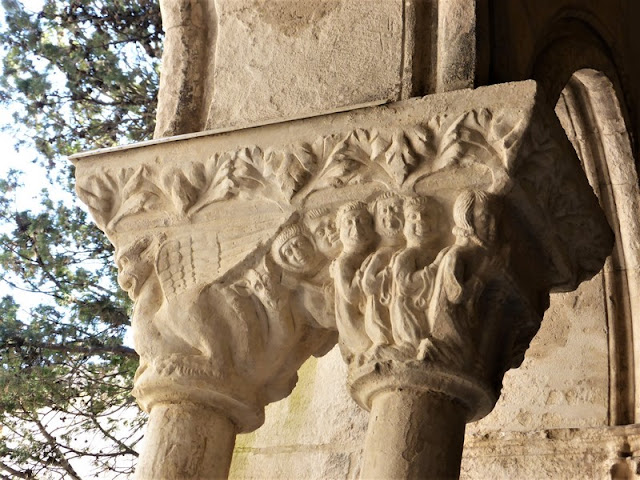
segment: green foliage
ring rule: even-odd
[[[12,104],[16,124],[27,127],[38,152],[51,163],[61,155],[68,155],[84,149],[104,147],[127,141],[137,141],[150,138],[153,131],[158,80],[158,63],[150,60],[159,57],[162,37],[158,0],[44,0],[44,6],[40,12],[28,12],[18,0],[1,0],[6,13],[5,27],[0,33],[0,43],[6,50],[2,64],[4,74],[0,84],[0,102]]]
[[[112,247],[71,195],[54,194],[53,188],[73,189],[72,170],[63,156],[83,150],[148,139],[152,135],[158,84],[158,60],[162,38],[159,8],[156,0],[43,0],[43,9],[31,13],[18,0],[1,0],[6,15],[0,33],[3,76],[0,80],[0,104],[13,112],[14,122],[3,127],[13,132],[18,148],[34,146],[52,178],[58,178],[58,185],[40,193],[40,205],[19,206],[14,199],[25,181],[16,170],[0,181],[0,280],[11,294],[0,298],[0,480],[15,478],[114,478],[130,476],[144,418],[136,408],[130,393],[138,359],[131,347],[124,343],[131,307],[130,301],[117,286]]]

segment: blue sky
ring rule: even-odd
[[[16,211],[28,210],[37,211],[41,209],[41,191],[46,188],[51,199],[55,202],[61,200],[67,202],[74,202],[75,200],[71,194],[48,180],[45,169],[37,162],[38,154],[28,141],[16,150],[16,135],[8,131],[0,131],[0,178],[7,178],[9,170],[17,170],[22,173],[20,177],[22,187],[13,192]],[[10,287],[0,275],[0,297],[11,294],[21,306],[21,318],[26,321],[29,317],[29,309],[39,303],[49,303],[50,299],[45,295],[27,292]],[[14,124],[11,105],[0,105],[0,127],[10,126]],[[43,0],[21,0],[28,9],[35,10],[41,8]],[[5,12],[0,3],[0,27],[3,26]],[[19,134],[22,139],[29,139],[29,131],[25,128]],[[0,224],[0,233],[10,230],[12,226]],[[60,158],[59,162],[67,162],[67,158]],[[0,45],[0,59],[4,53]]]
[[[15,146],[16,142],[15,134],[5,131],[0,131],[0,178],[7,178],[8,172],[12,169],[22,172],[21,180],[24,186],[14,192],[16,208],[20,210],[32,209],[36,211],[39,207],[40,190],[50,186],[45,174],[45,170],[34,162],[37,158],[37,152],[28,145],[22,146],[17,151]],[[44,300],[43,295],[33,294],[10,288],[5,282],[0,282],[0,297],[10,293],[23,307],[22,312],[26,313],[28,307]],[[0,105],[0,126],[12,125],[13,121],[11,113],[11,106]],[[32,9],[42,4],[42,0],[24,0],[23,4]],[[5,12],[0,3],[0,26],[3,26]],[[57,199],[62,194],[61,189],[57,195],[54,185],[52,191]],[[4,53],[0,50],[0,56]],[[24,135],[28,135],[27,130]],[[0,224],[0,229],[4,228]]]

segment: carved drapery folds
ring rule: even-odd
[[[143,407],[186,400],[221,409],[245,432],[261,425],[264,405],[287,395],[295,384],[297,369],[310,354],[321,355],[334,345],[338,331],[342,353],[350,368],[349,383],[354,397],[365,409],[379,392],[405,386],[432,389],[460,400],[468,410],[468,420],[489,412],[498,396],[503,372],[518,365],[546,310],[550,290],[570,290],[599,270],[611,248],[612,236],[574,153],[551,111],[540,98],[533,81],[430,96],[391,105],[213,135],[198,135],[126,149],[109,150],[76,157],[78,194],[116,247],[121,286],[136,300],[133,321],[136,348],[142,357],[134,394]]]

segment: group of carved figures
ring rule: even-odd
[[[430,360],[464,367],[480,346],[482,336],[474,307],[488,280],[504,269],[505,261],[496,244],[496,199],[485,191],[465,190],[457,198],[453,207],[455,245],[446,246],[444,225],[448,223],[441,204],[432,197],[422,196],[404,197],[391,192],[381,194],[368,203],[354,201],[340,206],[335,214],[329,210],[313,210],[307,213],[302,222],[285,227],[272,244],[272,256],[286,275],[291,275],[290,287],[316,300],[316,304],[324,303],[331,294],[335,311],[329,313],[338,329],[342,354],[348,362],[357,364],[380,359],[407,359]]]

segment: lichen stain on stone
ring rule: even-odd
[[[243,472],[246,470],[251,454],[252,448],[256,439],[256,430],[250,433],[237,435],[230,469],[229,478],[244,478]]]
[[[290,0],[254,0],[254,8],[261,20],[278,30],[288,37],[295,37],[299,36],[312,27],[317,27],[320,21],[326,17],[332,12],[338,8],[340,4],[340,0],[327,0],[316,2],[294,2]]]
[[[284,426],[286,431],[294,434],[308,426],[308,418],[307,413],[314,396],[314,390],[313,388],[315,383],[318,360],[314,357],[310,357],[302,366],[298,372],[298,383],[289,397],[288,402],[288,411]]]

